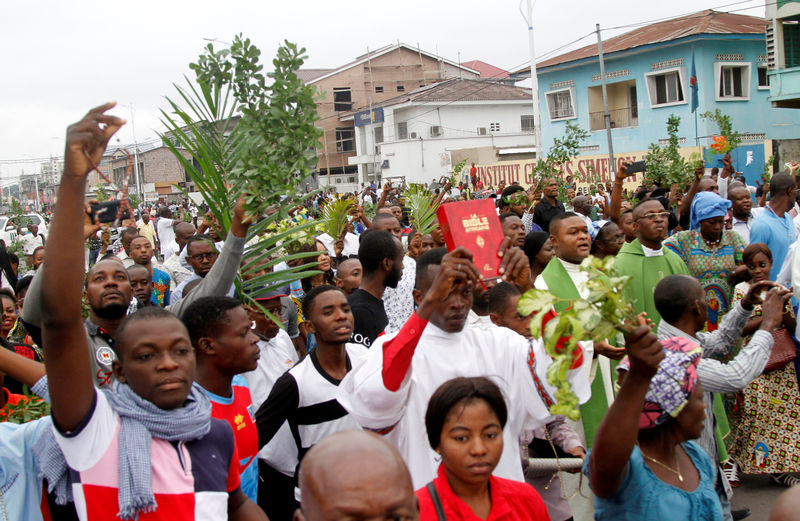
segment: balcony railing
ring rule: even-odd
[[[634,127],[638,127],[638,117],[631,106],[619,109],[614,109],[609,111],[611,119],[611,128]],[[589,112],[590,126],[590,130],[605,130],[604,111]]]

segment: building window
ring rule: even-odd
[[[401,122],[397,123],[397,139],[399,140],[403,140],[408,139],[408,133],[407,122]]]
[[[659,71],[655,73],[646,74],[646,80],[651,107],[674,105],[677,104],[686,103],[683,85],[684,72],[682,67],[676,69]]]
[[[375,126],[374,129],[374,135],[375,143],[382,143],[384,140],[383,126]]]
[[[521,128],[521,132],[534,132],[534,119],[533,115],[521,115],[520,118]]]
[[[558,120],[575,118],[575,108],[573,88],[567,88],[546,93],[546,99],[551,120]]]
[[[627,80],[618,82],[607,83],[608,112],[610,117],[610,128],[629,128],[638,126],[638,97],[635,80]],[[594,131],[605,130],[606,126],[605,119],[605,110],[602,91],[602,86],[592,86],[587,88],[587,103],[589,114],[589,130]]]
[[[375,88],[375,92],[378,93],[383,93],[384,91],[384,87],[382,86],[376,86]]]
[[[338,112],[343,111],[348,111],[352,109],[351,91],[349,87],[345,88],[333,88],[334,110]]]
[[[403,85],[397,85],[396,89],[398,93],[399,92],[404,92],[405,89]]]
[[[347,178],[347,182],[350,183],[354,183],[356,182],[356,178],[353,176],[351,176]]]
[[[490,132],[500,132],[500,124],[499,122],[497,123],[490,123]]]
[[[767,66],[759,66],[757,70],[758,72],[758,89],[769,89],[769,78],[767,74]]]
[[[336,146],[337,152],[349,152],[354,150],[354,128],[342,127],[344,128],[336,128]]]
[[[718,62],[714,64],[715,69],[717,101],[744,100],[749,99],[749,95],[750,75],[751,67],[749,63]]]

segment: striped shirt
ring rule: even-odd
[[[152,472],[152,487],[157,505],[156,511],[140,515],[140,519],[172,521],[181,520],[214,521],[227,519],[229,494],[240,488],[239,464],[231,428],[223,421],[212,419],[210,431],[200,439],[187,441],[171,442],[155,437],[150,441]],[[72,489],[76,512],[81,521],[118,519],[120,417],[112,408],[103,393],[95,390],[95,400],[87,416],[79,427],[67,434],[63,434],[53,426],[56,440],[64,455],[73,481]]]
[[[259,448],[270,442],[284,422],[288,422],[289,427],[298,451],[298,458],[295,475],[306,452],[317,443],[328,435],[344,430],[361,429],[359,424],[341,405],[337,400],[337,391],[341,380],[335,379],[324,370],[318,360],[316,349],[304,359],[279,378],[275,383],[269,396],[256,413],[256,421],[259,437]],[[351,370],[353,361],[357,362],[366,354],[367,349],[360,345],[348,343],[346,347],[347,355],[347,372]]]

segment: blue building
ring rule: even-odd
[[[679,133],[681,146],[709,146],[718,130],[715,121],[695,117],[691,110],[690,77],[694,60],[698,85],[698,114],[719,109],[732,118],[734,129],[742,134],[742,145],[734,151],[734,165],[752,183],[763,170],[765,161],[773,152],[773,140],[787,140],[800,137],[800,124],[795,111],[773,107],[768,100],[770,93],[765,34],[767,21],[761,18],[708,10],[649,25],[603,41],[603,49],[615,161],[640,156],[652,142],[664,144],[667,137],[666,122],[673,113],[681,118]],[[595,43],[537,64],[543,145],[547,148],[554,138],[564,134],[567,121],[590,131],[590,136],[584,143],[583,154],[608,154],[598,51]],[[515,72],[517,79],[530,76],[530,68]],[[604,177],[612,175],[606,162],[600,172]]]

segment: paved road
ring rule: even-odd
[[[732,500],[732,509],[750,508],[751,512],[751,516],[747,518],[747,521],[767,521],[772,505],[780,494],[787,489],[770,483],[769,477],[765,475],[740,475],[741,482],[741,486],[734,490],[734,496]]]

